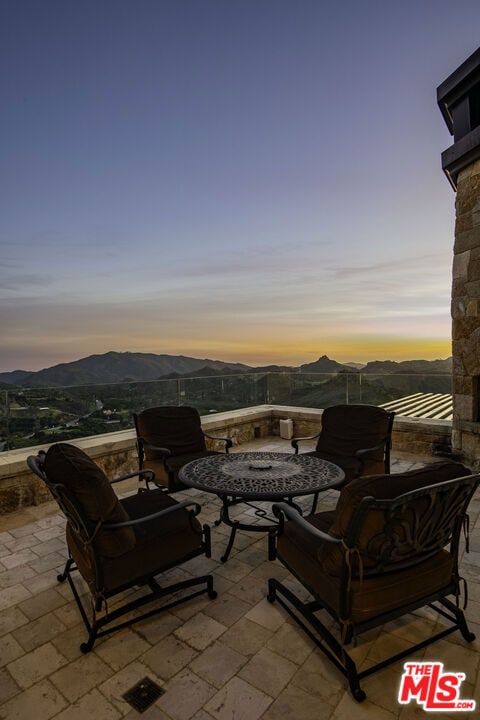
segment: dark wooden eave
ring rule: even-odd
[[[454,136],[454,144],[442,153],[442,167],[454,190],[456,190],[458,174],[463,169],[480,158],[480,121],[479,117],[480,99],[480,47],[442,83],[437,87],[437,103],[450,133]]]

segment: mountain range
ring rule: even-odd
[[[163,354],[120,352],[111,351],[104,354],[90,356],[68,363],[59,364],[36,372],[19,370],[0,373],[0,384],[7,386],[41,386],[45,387],[113,383],[129,381],[146,381],[170,377],[260,372],[338,373],[342,372],[359,372],[371,374],[450,374],[452,370],[452,358],[429,361],[425,360],[393,361],[372,361],[363,366],[355,362],[343,364],[331,359],[324,355],[314,362],[295,367],[274,365],[255,367],[240,363],[231,363],[215,360]]]

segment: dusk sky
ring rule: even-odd
[[[441,169],[441,152],[453,143],[436,103],[436,88],[480,45],[480,0],[343,0],[0,0],[0,84],[2,105],[0,143],[0,263],[1,323],[0,371],[39,369],[109,350],[176,354],[261,365],[273,363],[300,365],[325,354],[340,362],[390,359],[445,358],[451,354],[450,298],[455,195]]]

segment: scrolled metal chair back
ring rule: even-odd
[[[392,500],[385,500],[368,497],[363,499],[352,521],[345,542],[349,548],[358,548],[366,560],[363,570],[365,574],[373,574],[390,571],[422,562],[448,546],[456,564],[458,560],[458,550],[461,530],[466,521],[468,505],[480,481],[480,475],[472,475],[439,483],[406,493]]]

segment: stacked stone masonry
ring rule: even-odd
[[[480,335],[480,159],[460,173],[458,180],[456,203],[456,216],[452,292],[452,334],[453,368],[453,401],[454,413],[452,435],[452,443],[454,450],[463,454],[472,465],[478,463],[478,438],[480,430],[479,417]]]

